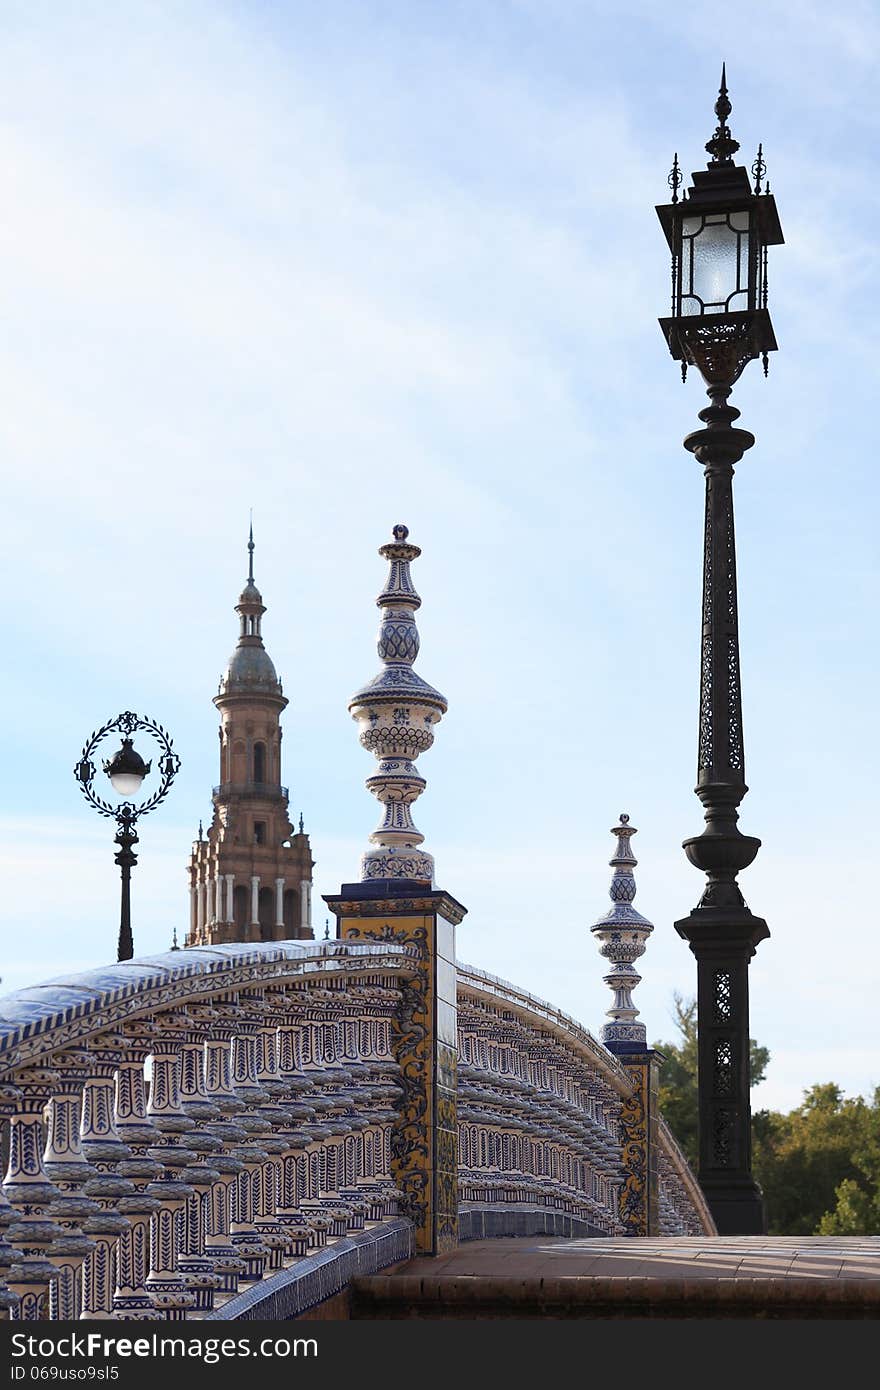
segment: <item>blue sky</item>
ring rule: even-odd
[[[217,778],[215,688],[238,629],[232,607],[245,574],[247,513],[253,507],[266,642],[285,684],[285,780],[312,836],[317,896],[352,878],[376,813],[346,699],[375,671],[376,596],[385,570],[375,551],[400,520],[425,551],[414,572],[422,596],[420,673],[449,697],[416,813],[443,885],[468,906],[459,955],[550,998],[598,1032],[610,999],[588,925],[606,910],[612,826],[623,809],[638,827],[638,908],[655,922],[636,997],[651,1038],[670,1035],[672,991],[694,992],[695,963],[672,927],[702,891],[679,846],[702,825],[694,776],[703,479],[681,444],[705,398],[695,378],[682,387],[655,320],[666,311],[669,265],[656,214],[674,149],[687,172],[704,164],[721,59],[727,62],[735,132],[748,165],[761,139],[787,242],[770,259],[771,308],[780,346],[767,383],[752,366],[734,396],[758,442],[736,473],[747,781],[741,825],[765,844],[741,885],[773,932],[751,965],[752,1031],[773,1056],[754,1103],[788,1108],[812,1082],[835,1080],[853,1094],[880,1083],[874,1024],[878,981],[872,835],[877,777],[877,478],[870,421],[876,396],[878,11],[869,4],[750,3],[680,7],[538,0],[443,3],[5,4],[0,23],[0,133],[5,617],[1,829],[5,990],[113,958],[119,898],[109,827],[83,803],[71,770],[88,733],[126,707],[149,713],[171,729],[184,764],[168,803],[144,824],[133,889],[136,951],[161,950],[186,924],[189,845]]]

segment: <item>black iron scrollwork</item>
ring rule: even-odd
[[[84,746],[80,759],[74,769],[74,773],[86,798],[99,814],[116,819],[120,825],[124,822],[132,823],[139,817],[155,808],[167,795],[174,778],[181,765],[181,760],[173,749],[172,741],[163,726],[147,718],[142,718],[127,710],[94,732]],[[93,756],[101,742],[111,733],[118,732],[127,737],[141,730],[152,735],[160,745],[162,755],[158,763],[161,779],[159,786],[152,796],[139,805],[127,801],[114,805],[102,798],[92,786],[96,768]]]
[[[122,890],[120,929],[117,958],[120,962],[133,957],[130,903],[130,872],[137,862],[133,847],[139,842],[135,827],[137,819],[151,811],[165,799],[182,761],[174,751],[171,738],[163,727],[154,720],[140,717],[132,711],[125,711],[92,734],[86,743],[74,770],[74,774],[86,799],[101,816],[115,819],[117,828],[114,840],[119,848],[114,860],[121,870]],[[139,804],[126,799],[115,806],[96,791],[93,784],[96,768],[95,754],[102,741],[113,732],[119,732],[127,740],[139,730],[151,735],[159,745],[161,755],[158,762],[160,782],[153,794]],[[143,771],[148,772],[151,764],[146,764]]]

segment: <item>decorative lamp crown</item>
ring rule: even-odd
[[[127,797],[136,793],[151,769],[151,762],[145,762],[135,749],[131,738],[124,737],[120,747],[112,759],[103,762],[103,770],[110,780],[114,790],[119,796]]]
[[[619,825],[610,831],[617,837],[616,851],[610,862],[614,872],[609,892],[613,907],[589,929],[601,944],[599,953],[610,962],[610,970],[602,979],[614,993],[614,1003],[606,1015],[611,1021],[603,1026],[600,1038],[611,1051],[620,1053],[644,1050],[647,1044],[645,1025],[636,1022],[639,1012],[632,1002],[631,993],[642,979],[634,967],[634,961],[644,954],[647,937],[653,932],[653,924],[632,907],[636,886],[633,871],[637,861],[633,854],[630,839],[638,831],[629,824],[629,815],[621,813]]]
[[[682,364],[683,377],[690,363],[698,368],[709,386],[731,388],[750,359],[762,355],[766,374],[769,352],[778,348],[768,309],[767,248],[784,241],[774,198],[767,185],[762,189],[766,169],[761,146],[752,168],[754,188],[745,167],[734,165],[733,157],[739,147],[727,123],[731,110],[726,81],[725,68],[715,109],[719,124],[705,147],[711,156],[706,169],[692,174],[692,186],[679,198],[680,175],[677,154],[669,180],[673,201],[656,207],[672,256],[672,300],[670,316],[659,320],[672,356]]]
[[[421,554],[420,548],[408,542],[408,527],[396,524],[392,532],[393,540],[378,551],[390,563],[386,583],[376,602],[382,611],[377,647],[384,669],[352,697],[348,709],[360,726],[360,743],[378,759],[378,768],[365,784],[384,809],[380,823],[370,837],[372,847],[362,856],[361,880],[400,879],[434,884],[434,865],[432,856],[420,848],[424,837],[413,824],[410,808],[427,785],[415,766],[415,760],[434,743],[433,729],[447,709],[447,700],[411,669],[420,649],[415,614],[421,603],[410,576],[410,564]]]

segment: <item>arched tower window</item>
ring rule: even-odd
[[[266,748],[265,744],[261,742],[254,743],[253,754],[253,780],[258,783],[264,783],[266,780]]]

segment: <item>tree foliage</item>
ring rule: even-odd
[[[836,1083],[815,1084],[805,1092],[802,1104],[787,1114],[763,1111],[754,1116],[754,1171],[767,1201],[769,1232],[775,1234],[880,1234],[880,1087],[868,1104],[861,1097],[845,1098]]]

